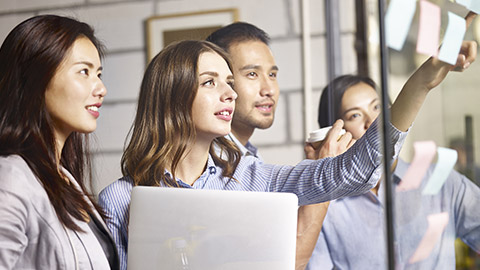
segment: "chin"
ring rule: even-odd
[[[77,132],[87,134],[91,133],[95,131],[97,126],[95,124],[94,126],[84,127],[83,129],[79,130],[77,130]]]
[[[272,121],[266,122],[261,122],[256,125],[256,128],[261,129],[267,129],[271,127],[273,123],[273,119]]]
[[[220,134],[216,137],[223,137],[229,134],[230,133],[230,129],[228,132],[218,133]]]

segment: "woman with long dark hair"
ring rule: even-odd
[[[31,17],[17,26],[7,36],[0,49],[0,244],[0,269],[118,269],[118,256],[113,241],[102,219],[99,208],[88,193],[85,180],[91,176],[87,151],[88,133],[95,130],[100,107],[106,94],[106,89],[101,79],[102,68],[101,64],[102,46],[89,25],[70,18],[52,15]]]
[[[480,252],[480,219],[477,208],[480,203],[480,188],[467,178],[454,170],[448,176],[438,193],[425,195],[421,193],[435,170],[433,164],[425,174],[419,188],[407,191],[396,191],[393,197],[395,209],[394,227],[396,236],[396,263],[407,269],[455,269],[455,239],[459,238],[470,246],[475,252]],[[375,187],[365,194],[338,199],[331,202],[316,246],[307,269],[347,269],[354,265],[359,269],[382,269],[387,265],[385,221],[384,210],[385,203],[383,194],[384,188],[381,180]],[[332,106],[334,120],[341,119],[345,122],[344,129],[352,134],[354,139],[360,139],[372,124],[381,112],[381,104],[376,85],[372,79],[356,75],[344,75],[336,78],[323,90],[319,104],[318,123],[320,127],[329,126],[328,113]],[[426,224],[429,218],[440,213],[447,216],[448,222],[436,240],[435,247],[428,256],[417,260],[413,255],[423,238],[428,233]],[[398,163],[393,170],[393,179],[394,191],[411,165],[399,158]],[[464,42],[463,48],[476,48],[476,42]],[[334,104],[328,102],[328,90],[332,94]],[[437,60],[431,58],[426,65]]]

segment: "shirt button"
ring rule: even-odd
[[[215,174],[216,172],[216,167],[212,166],[208,168],[210,169],[209,170],[210,174]]]

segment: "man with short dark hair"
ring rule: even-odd
[[[277,78],[278,68],[269,46],[270,39],[267,33],[252,24],[241,22],[236,22],[220,29],[211,34],[207,39],[221,47],[230,54],[232,61],[232,71],[234,75],[234,90],[238,93],[233,117],[231,133],[227,136],[241,149],[243,155],[252,155],[261,158],[256,147],[248,142],[256,128],[267,129],[272,125],[279,96],[279,89]],[[297,235],[296,269],[304,269],[308,262],[319,234],[328,206],[328,202],[320,204],[303,206],[299,208]],[[337,140],[331,140],[331,144],[337,144]],[[333,152],[332,157],[339,152]],[[330,155],[322,155],[325,157]]]

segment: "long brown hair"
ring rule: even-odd
[[[223,57],[231,70],[229,58],[223,50],[210,42],[189,40],[171,44],[164,49],[150,62],[145,73],[141,86],[136,116],[134,123],[130,131],[131,139],[122,157],[122,173],[132,178],[135,185],[158,186],[162,182],[168,186],[177,187],[178,185],[175,179],[175,171],[189,145],[195,141],[196,134],[192,116],[192,105],[198,89],[198,59],[203,52],[213,52]],[[210,152],[216,164],[223,168],[223,176],[231,178],[240,159],[240,153],[235,145],[227,139],[221,137],[215,139],[210,148]],[[217,156],[214,149],[214,144],[221,148],[222,158]],[[172,169],[172,178],[165,176],[165,170],[168,166]]]
[[[21,156],[42,184],[61,222],[68,228],[80,231],[73,219],[85,220],[84,213],[91,213],[91,208],[84,198],[84,194],[67,183],[57,168],[55,139],[53,131],[53,123],[45,104],[45,92],[49,83],[76,40],[80,37],[87,37],[95,46],[101,56],[103,51],[101,45],[94,35],[94,31],[89,25],[70,18],[51,15],[44,15],[30,18],[16,26],[7,36],[0,49],[0,156],[6,156],[14,154]],[[60,164],[72,174],[85,193],[85,178],[91,177],[88,154],[86,156],[88,136],[74,131],[67,139],[63,147]]]

